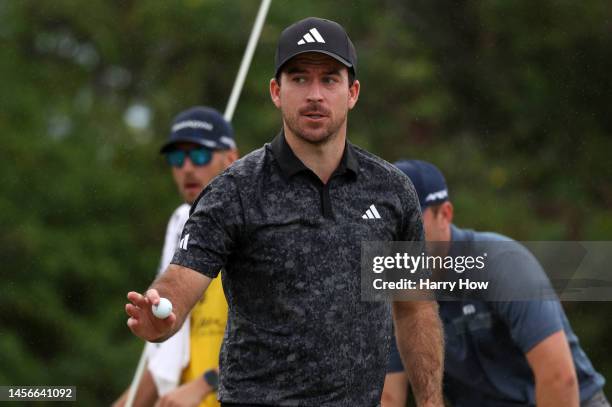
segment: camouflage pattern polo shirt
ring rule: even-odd
[[[391,335],[391,316],[389,303],[362,301],[360,289],[361,241],[422,240],[423,230],[418,198],[408,178],[391,164],[347,142],[341,163],[326,185],[295,156],[281,132],[272,142],[240,159],[207,186],[193,206],[191,215],[183,230],[182,245],[177,250],[172,262],[214,278],[223,266],[223,285],[229,306],[229,315],[220,358],[220,374],[219,397],[222,402],[284,406],[378,406],[381,396]]]

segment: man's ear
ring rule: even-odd
[[[348,105],[349,109],[352,109],[356,104],[358,100],[360,89],[360,85],[359,81],[355,79],[352,84],[349,88],[349,98]]]
[[[442,204],[442,205],[439,212],[446,222],[450,224],[452,223],[454,214],[454,208],[451,202],[447,201]]]
[[[228,167],[235,161],[239,158],[239,154],[238,150],[235,148],[226,151],[224,159],[225,161],[225,166]]]
[[[280,85],[276,78],[272,78],[270,81],[270,95],[273,102],[276,107],[280,109]]]

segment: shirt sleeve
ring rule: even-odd
[[[190,268],[211,278],[215,278],[236,246],[240,232],[243,228],[244,220],[243,210],[237,186],[232,176],[227,173],[224,173],[214,179],[203,191],[193,206],[191,214],[183,229],[180,241],[171,263]]]
[[[507,326],[514,342],[525,354],[542,341],[551,335],[563,329],[561,305],[558,300],[544,299],[535,299],[535,294],[529,298],[522,300],[494,301],[490,303],[494,312],[502,319]],[[515,253],[503,255],[495,262],[494,274],[502,278],[498,282],[504,286],[504,298],[526,292],[546,291],[550,284],[537,260],[525,254],[519,254]]]
[[[416,192],[412,183],[406,175],[400,174],[404,177],[400,191],[400,199],[402,215],[400,219],[399,232],[397,240],[405,242],[413,242],[404,244],[404,248],[411,256],[418,256],[422,253],[426,252],[426,248],[422,218],[419,201]],[[404,300],[420,298],[427,298],[434,299],[432,291],[419,289],[420,290],[409,290],[392,297],[396,300]],[[411,281],[419,281],[431,277],[431,271],[419,266],[418,269],[413,271]],[[394,279],[403,278],[399,275],[390,278]]]
[[[424,242],[424,232],[422,218],[419,201],[413,185],[407,176],[405,176],[406,181],[401,184],[400,199],[402,207],[402,215],[400,227],[400,231],[398,240],[403,241],[413,241]]]
[[[559,311],[560,305],[557,301],[551,300],[533,300],[531,301],[517,301],[493,302],[495,311],[506,323],[510,331],[513,340],[525,354],[538,344],[551,335],[563,329]]]

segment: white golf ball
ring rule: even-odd
[[[172,303],[166,298],[160,298],[160,300],[158,304],[152,306],[152,312],[154,316],[160,319],[164,319],[168,317],[171,313],[172,311]]]

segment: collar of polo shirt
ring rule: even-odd
[[[294,153],[285,139],[284,131],[282,129],[271,143],[270,147],[285,179],[289,179],[298,173],[303,172],[313,172],[308,168],[302,162]],[[347,140],[340,163],[334,174],[342,174],[349,171],[356,177],[359,171],[359,165],[352,145]]]

